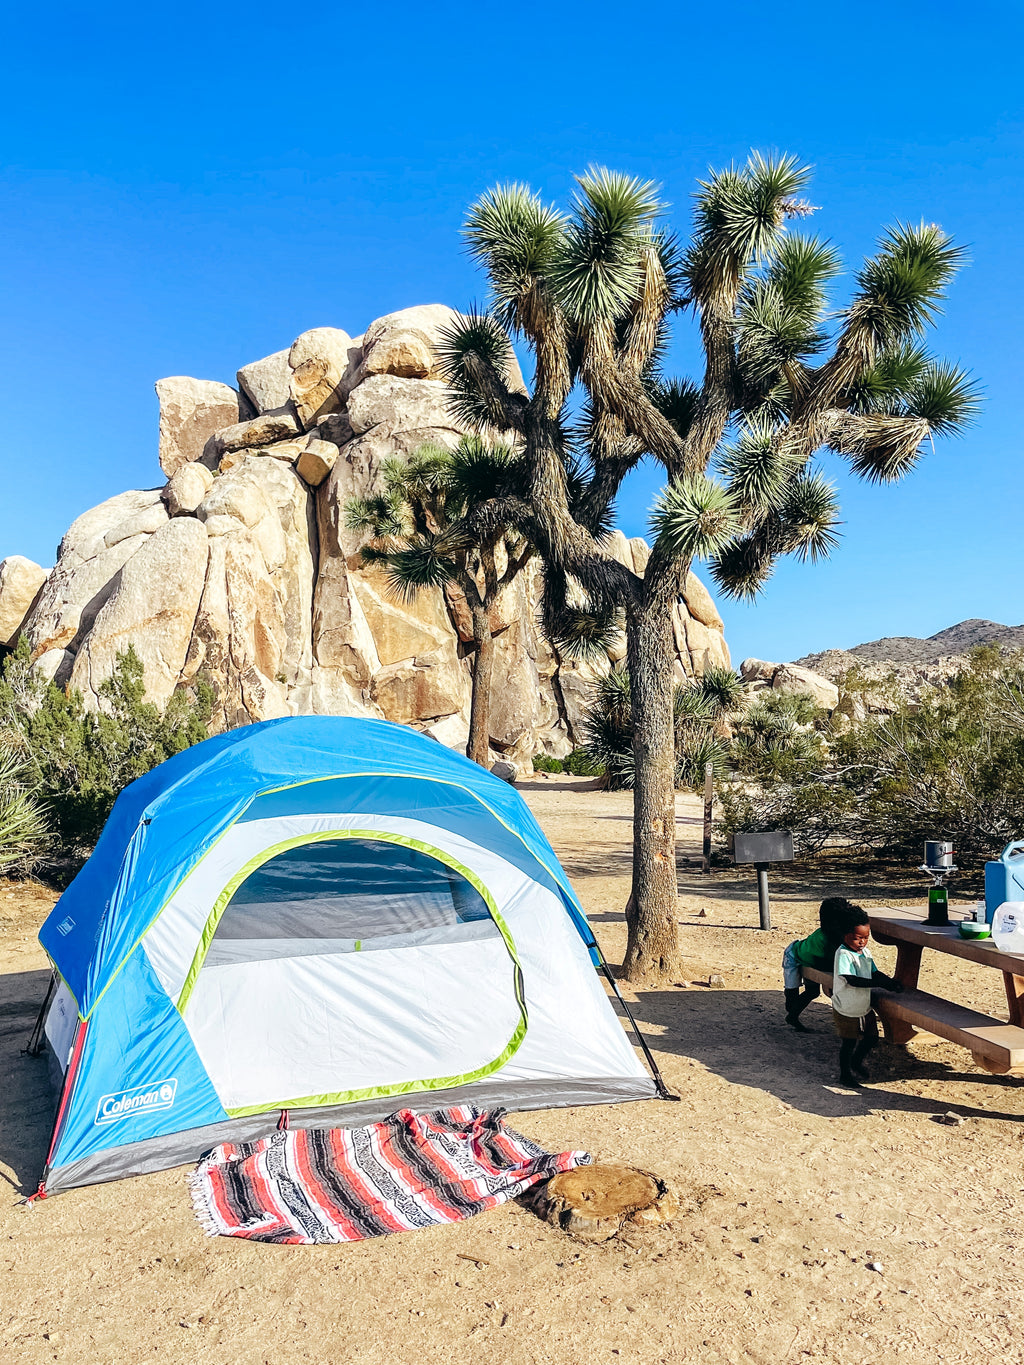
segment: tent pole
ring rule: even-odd
[[[55,990],[57,979],[57,973],[55,968],[51,968],[51,976],[49,984],[28,1044],[24,1051],[31,1056],[39,1056],[44,1050],[44,1025],[47,1011]]]
[[[648,1044],[620,990],[613,974],[601,954],[600,969],[610,984],[614,993],[626,1015],[645,1055],[659,1094],[660,1098],[671,1101],[680,1101],[681,1097],[668,1089]]]

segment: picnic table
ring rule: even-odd
[[[882,994],[875,1004],[887,1038],[894,1043],[904,1044],[914,1036],[916,1027],[945,1038],[969,1049],[976,1064],[997,1075],[1024,1070],[1024,955],[1002,951],[992,939],[967,940],[959,937],[958,920],[946,926],[927,925],[924,916],[910,911],[886,910],[870,916],[872,934],[880,944],[897,946],[896,978],[904,987],[903,995]],[[923,949],[927,948],[1002,971],[1009,1016],[1008,1023],[917,989]]]
[[[873,1003],[887,1041],[906,1045],[920,1029],[968,1048],[976,1064],[993,1074],[1024,1074],[1024,955],[1004,952],[991,939],[973,940],[960,938],[957,919],[946,926],[927,925],[924,915],[905,910],[883,910],[869,915],[872,934],[880,944],[897,947],[897,962],[894,975],[904,988],[903,994],[875,991]],[[955,957],[1002,971],[1009,1016],[1008,1023],[917,988],[924,948],[943,952]],[[802,974],[831,988],[831,974],[804,968]]]

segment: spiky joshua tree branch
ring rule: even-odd
[[[837,496],[816,462],[830,451],[864,479],[891,483],[913,468],[931,437],[957,433],[972,419],[979,397],[964,371],[928,356],[920,345],[964,256],[938,226],[897,224],[881,236],[876,254],[855,274],[852,296],[841,313],[830,312],[829,291],[841,267],[828,242],[790,227],[815,211],[803,198],[810,172],[793,157],[752,155],[745,164],[712,173],[698,185],[692,231],[685,247],[664,226],[666,207],[652,183],[594,167],[582,176],[568,210],[547,206],[527,185],[507,184],[488,191],[469,211],[465,229],[467,248],[489,278],[490,304],[449,327],[439,353],[458,416],[483,432],[511,433],[522,453],[521,507],[506,501],[501,510],[544,558],[546,627],[559,640],[600,638],[616,614],[625,614],[634,748],[634,875],[626,969],[632,979],[663,978],[677,972],[671,611],[694,559],[705,560],[725,593],[750,598],[761,592],[781,556],[823,559],[838,542]],[[645,458],[661,464],[666,482],[652,512],[653,550],[642,578],[617,563],[604,547],[615,500],[626,475]],[[704,371],[697,380],[663,376],[660,364],[674,314],[691,313],[699,329]],[[512,339],[526,343],[535,363],[531,393],[513,383]]]

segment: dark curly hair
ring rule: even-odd
[[[828,897],[821,902],[819,913],[819,922],[829,941],[838,944],[856,927],[869,922],[868,913],[861,907],[842,897]]]

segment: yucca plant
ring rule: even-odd
[[[27,870],[39,855],[47,837],[47,825],[41,805],[30,791],[31,776],[29,768],[11,744],[0,740],[0,874]]]
[[[675,688],[673,701],[675,772],[675,786],[693,791],[703,786],[706,766],[710,762],[716,776],[724,776],[728,767],[728,744],[715,733],[715,723],[742,693],[742,683],[730,669],[709,670],[710,676]],[[595,683],[583,724],[583,749],[590,761],[604,770],[610,789],[631,789],[635,786],[634,732],[629,671],[615,669]]]
[[[471,615],[475,650],[467,756],[483,766],[488,766],[490,701],[494,656],[490,614],[502,590],[508,587],[534,554],[532,544],[501,511],[503,499],[519,501],[525,490],[521,451],[509,444],[465,435],[452,450],[426,442],[408,457],[385,460],[380,470],[380,491],[370,498],[349,500],[346,509],[346,525],[371,537],[361,552],[363,560],[386,566],[389,586],[395,596],[408,598],[423,588],[456,584],[463,592]]]
[[[824,751],[824,737],[815,725],[825,722],[826,713],[807,696],[770,693],[750,706],[737,723],[730,755],[737,771],[768,781],[775,779],[794,780],[808,764],[820,762]]]
[[[856,273],[849,302],[837,312],[830,293],[840,266],[836,250],[818,237],[789,229],[814,211],[802,197],[810,172],[793,157],[753,154],[745,164],[714,172],[698,186],[690,241],[683,247],[664,225],[666,208],[653,184],[598,168],[583,174],[567,211],[548,206],[524,184],[489,190],[470,211],[464,231],[468,249],[489,278],[490,308],[469,314],[449,329],[438,352],[460,417],[484,430],[512,433],[522,450],[523,492],[500,501],[500,512],[541,554],[545,563],[545,618],[552,638],[600,641],[618,612],[625,616],[633,725],[635,840],[625,971],[631,979],[669,979],[678,973],[674,822],[673,610],[692,560],[706,560],[723,591],[744,598],[760,593],[784,554],[812,562],[832,552],[840,523],[835,491],[815,461],[830,451],[866,480],[892,482],[913,467],[932,436],[954,434],[969,422],[979,399],[964,371],[929,357],[919,346],[964,255],[936,225],[897,225],[881,237],[876,254]],[[619,565],[604,546],[611,510],[624,477],[644,458],[661,464],[666,483],[652,513],[653,548],[642,577]],[[660,367],[671,316],[691,313],[699,331],[704,363],[699,380],[672,379]],[[512,378],[512,337],[533,351],[533,392],[524,394]]]

